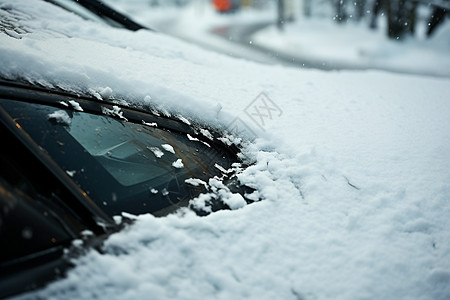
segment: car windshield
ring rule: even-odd
[[[201,191],[202,187],[188,184],[184,181],[191,178],[206,181],[213,176],[221,174],[219,169],[230,167],[233,162],[233,155],[222,152],[217,148],[188,134],[164,129],[155,123],[140,124],[116,119],[111,116],[59,109],[52,106],[2,100],[0,103],[23,129],[34,139],[36,143],[47,151],[55,162],[106,212],[112,216],[125,212],[136,214],[147,213],[163,215],[187,204],[189,200]]]
[[[188,173],[193,176],[199,168],[206,172],[203,164],[198,155],[198,148],[194,148],[194,143],[186,143],[185,139],[173,133],[156,128],[128,122],[124,123],[110,117],[78,113],[73,113],[70,126],[63,126],[77,142],[81,144],[88,152],[92,156],[123,186],[130,186],[149,181],[166,181],[176,176],[180,173]]]

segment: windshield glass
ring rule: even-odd
[[[50,106],[3,100],[0,103],[16,121],[36,142],[40,146],[45,149],[60,167],[106,212],[112,216],[125,212],[137,214],[146,213],[162,215],[174,210],[180,206],[186,206],[188,202],[203,189],[202,185],[198,186],[189,185],[184,180],[192,178],[206,181],[216,175],[221,175],[220,166],[226,169],[235,161],[236,157],[228,152],[184,133],[166,130],[159,124],[140,124],[116,119],[110,116],[60,109]]]
[[[170,132],[159,129],[132,123],[125,123],[109,117],[79,113],[74,113],[70,126],[63,126],[67,131],[123,186],[130,186],[151,180],[156,181],[167,180],[178,172],[195,174],[198,169],[204,169],[198,155],[198,150],[192,142],[187,143],[184,139]]]

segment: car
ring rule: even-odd
[[[61,276],[72,266],[71,259],[82,254],[88,249],[101,250],[101,242],[133,221],[135,215],[150,213],[155,216],[162,217],[182,209],[191,209],[200,216],[230,207],[218,191],[227,190],[237,195],[247,203],[254,202],[246,197],[253,189],[240,185],[235,174],[246,167],[239,155],[239,147],[231,142],[221,133],[179,116],[172,116],[145,106],[130,106],[120,101],[104,101],[92,96],[75,94],[56,88],[46,88],[33,84],[1,78],[0,83],[0,135],[2,139],[0,150],[0,242],[2,246],[0,254],[0,299],[40,287]],[[212,195],[203,207],[196,206],[192,200],[203,193]],[[137,24],[128,19],[121,25],[119,17],[114,24],[125,28],[130,24]],[[95,7],[99,1],[78,1],[89,8]],[[57,0],[57,4],[69,2]],[[108,14],[114,11],[108,7]]]
[[[164,216],[183,207],[190,207],[190,201],[201,193],[207,191],[207,183],[210,178],[221,177],[227,188],[244,196],[246,188],[242,187],[228,170],[239,165],[238,148],[223,143],[209,130],[193,126],[177,119],[98,100],[31,87],[14,82],[0,81],[0,130],[3,142],[0,152],[0,240],[3,245],[0,266],[0,296],[5,296],[39,286],[58,275],[70,265],[68,260],[77,250],[69,250],[74,240],[87,240],[86,244],[97,245],[110,234],[118,231],[136,215],[150,213],[156,216]],[[230,208],[218,198],[210,203],[209,212]],[[191,206],[199,215],[207,214],[208,210],[197,209]]]

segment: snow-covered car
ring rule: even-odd
[[[75,239],[91,239],[90,243],[98,243],[106,236],[122,227],[124,219],[129,219],[131,215],[150,213],[156,216],[163,216],[180,208],[189,206],[189,201],[205,190],[209,179],[223,177],[226,187],[238,192],[240,188],[227,172],[239,161],[236,148],[226,145],[216,138],[212,132],[170,117],[100,101],[3,81],[0,85],[0,127],[2,142],[0,161],[0,238],[2,249],[0,259],[0,297],[38,286],[63,271],[71,254],[63,255]],[[227,204],[216,200],[211,205],[210,210],[227,209]],[[204,214],[205,210],[196,210],[200,214]]]
[[[189,207],[189,200],[205,190],[207,181],[215,176],[222,177],[238,160],[237,149],[224,144],[214,137],[212,132],[172,118],[87,98],[25,86],[12,82],[0,82],[0,128],[2,139],[0,162],[0,239],[2,246],[0,267],[1,271],[0,295],[4,296],[36,286],[63,269],[67,262],[61,255],[74,239],[107,235],[120,229],[124,213],[133,214],[151,213],[157,216],[163,216],[181,207]],[[228,207],[218,200],[211,207],[211,211]],[[227,183],[228,188],[239,190],[237,183],[232,179]]]
[[[220,136],[215,131],[196,125],[179,115],[173,116],[153,110],[149,107],[130,107],[118,101],[104,101],[98,98],[69,93],[58,88],[50,89],[24,82],[0,79],[0,134],[2,141],[0,160],[0,298],[23,292],[38,287],[55,278],[61,276],[70,265],[70,259],[80,254],[84,249],[98,246],[110,234],[118,231],[136,215],[149,213],[155,216],[164,216],[181,208],[190,208],[201,215],[231,206],[220,197],[224,190],[236,193],[241,201],[251,202],[243,197],[246,187],[240,186],[232,171],[241,168],[237,147]],[[191,200],[204,192],[217,195],[208,198],[208,206],[199,208],[192,204]],[[14,39],[14,28],[6,17],[0,25],[0,30]],[[128,25],[137,24],[127,19],[121,26],[131,30]],[[73,9],[69,1],[55,1],[67,4],[66,9]],[[95,1],[79,1],[83,3],[99,4]]]

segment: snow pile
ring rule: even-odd
[[[110,28],[82,20],[46,3],[16,0],[0,2],[1,14],[16,14],[18,28],[25,28],[19,38],[0,32],[0,76],[81,93],[102,93],[109,99],[127,100],[129,105],[141,105],[233,132],[227,139],[243,139],[247,146],[243,150],[243,156],[256,162],[238,175],[240,180],[257,191],[250,197],[263,200],[246,206],[238,198],[228,199],[235,210],[218,212],[205,217],[198,217],[187,210],[161,219],[146,214],[138,217],[135,224],[112,236],[105,242],[103,255],[93,251],[75,261],[76,266],[65,278],[39,290],[16,298],[25,299],[248,299],[450,299],[450,180],[450,79],[400,75],[383,72],[327,72],[259,65],[214,54],[165,36],[145,31],[133,32]],[[219,192],[221,187],[212,182],[207,182]],[[191,179],[191,183],[204,184]]]

